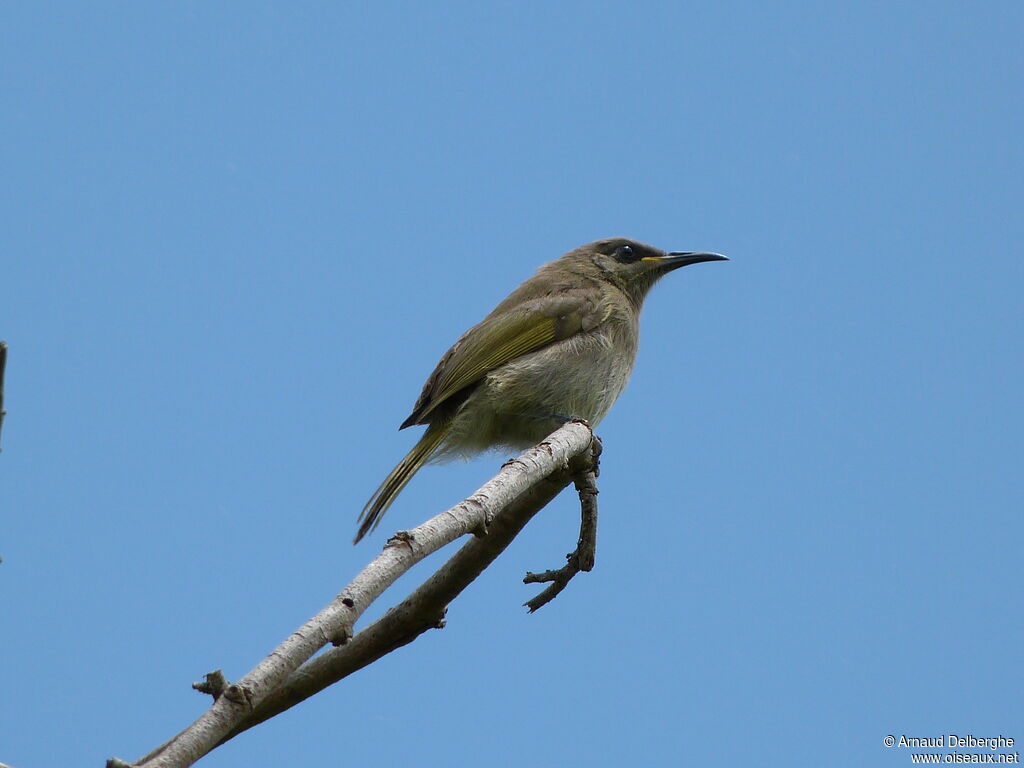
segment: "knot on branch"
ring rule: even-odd
[[[220,669],[205,674],[204,681],[192,683],[192,688],[198,692],[211,695],[215,701],[221,697],[230,684]]]
[[[403,530],[397,532],[389,538],[385,544],[385,549],[396,547],[404,545],[408,547],[410,551],[413,551],[413,545],[415,542],[415,536],[412,532]]]
[[[251,689],[246,686],[235,684],[227,686],[223,693],[224,698],[236,704],[245,705],[252,709],[253,703],[253,693]]]

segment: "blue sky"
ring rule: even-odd
[[[444,10],[420,4],[93,3],[11,4],[2,11],[1,336],[10,346],[0,473],[0,688],[0,760],[21,768],[98,764],[111,755],[134,759],[191,721],[207,703],[187,685],[215,667],[236,679],[336,593],[395,529],[412,526],[469,494],[504,458],[426,468],[405,491],[374,538],[351,547],[357,511],[416,435],[397,431],[440,353],[540,264],[590,239],[624,234],[672,250],[717,250],[733,259],[674,272],[648,299],[634,380],[599,430],[605,441],[597,567],[536,615],[525,615],[523,572],[555,566],[576,540],[577,504],[560,496],[450,609],[448,625],[213,753],[203,765],[320,764],[476,766],[573,765],[908,766],[909,750],[882,746],[886,734],[1024,737],[1021,679],[1024,480],[1021,473],[1024,136],[1024,8],[1018,3],[446,3]]]

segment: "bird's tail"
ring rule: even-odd
[[[383,515],[413,476],[425,463],[440,444],[450,428],[450,422],[431,424],[420,439],[410,451],[388,475],[373,494],[363,509],[358,519],[359,527],[353,543],[357,543],[369,532],[375,529]]]

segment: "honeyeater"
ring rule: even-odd
[[[678,268],[702,262],[728,260],[721,254],[706,252],[666,252],[633,240],[615,237],[586,244],[544,265],[453,344],[430,374],[410,415],[399,428],[425,424],[427,428],[416,444],[382,482],[361,512],[355,543],[375,527],[399,493],[426,462],[448,457],[473,455],[492,448],[524,449],[538,443],[568,420],[581,419],[596,427],[624,388],[632,371],[638,346],[640,310],[648,291],[661,277]]]

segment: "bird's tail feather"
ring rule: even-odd
[[[371,497],[363,509],[358,519],[359,527],[353,543],[357,543],[368,533],[376,528],[383,515],[413,476],[426,462],[442,441],[449,430],[450,423],[432,424],[411,450],[387,476]]]

